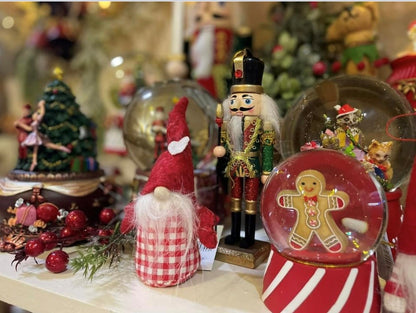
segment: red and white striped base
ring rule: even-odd
[[[262,299],[271,312],[288,313],[292,312],[303,313],[336,313],[340,312],[347,313],[357,312],[368,313],[380,313],[380,295],[376,269],[376,262],[374,256],[358,266],[350,267],[318,267],[290,261],[278,253],[273,246],[265,272],[263,283],[263,292]]]

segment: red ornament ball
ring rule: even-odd
[[[47,232],[42,233],[39,238],[44,242],[45,246],[45,250],[50,250],[56,247],[57,245],[57,235],[53,232],[49,231],[45,231]]]
[[[39,205],[36,212],[37,216],[37,218],[45,222],[51,222],[55,221],[59,213],[59,209],[56,205],[52,203],[47,202]]]
[[[25,253],[27,256],[36,257],[43,253],[45,250],[45,243],[39,238],[35,238],[37,239],[32,239],[27,242],[24,249],[25,249]]]
[[[339,72],[342,66],[341,62],[337,61],[336,61],[332,64],[331,69],[331,71],[336,74],[337,73]]]
[[[84,228],[87,224],[87,218],[84,212],[80,210],[76,210],[72,211],[66,216],[65,223],[66,226],[74,230],[80,230]]]
[[[65,251],[59,250],[57,250],[52,252],[47,256],[45,264],[46,268],[50,271],[54,273],[60,273],[66,270],[67,269],[67,265],[69,261],[69,256]]]
[[[312,69],[315,76],[320,76],[324,75],[327,69],[325,62],[319,61],[314,64]]]
[[[113,209],[109,208],[105,208],[100,212],[99,217],[99,219],[101,223],[106,225],[110,223],[115,217],[116,215]]]

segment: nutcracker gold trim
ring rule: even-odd
[[[241,84],[243,85],[235,85],[231,86],[230,90],[231,94],[236,93],[241,93],[245,92],[248,93],[252,93],[263,94],[264,92],[263,86],[257,85]]]
[[[257,201],[250,200],[246,200],[245,203],[245,213],[251,215],[256,215],[257,209]]]
[[[240,212],[241,210],[241,199],[237,198],[231,198],[230,203],[231,201],[230,206],[231,213],[232,212]]]
[[[244,59],[245,53],[243,50],[236,53],[233,58],[234,66],[234,70],[237,71],[237,70],[241,71],[242,76],[240,77],[243,78],[244,76],[243,59]]]

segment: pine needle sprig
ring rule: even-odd
[[[120,221],[115,226],[114,230],[111,236],[105,237],[100,237],[93,240],[90,244],[83,247],[84,250],[78,250],[79,256],[71,260],[71,265],[75,272],[82,271],[85,278],[92,280],[97,271],[107,264],[109,268],[115,267],[120,262],[121,258],[127,247],[133,247],[135,243],[135,239],[133,233],[123,234],[120,231]]]

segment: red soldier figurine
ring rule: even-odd
[[[221,132],[220,146],[214,147],[214,155],[220,157],[229,154],[229,161],[225,173],[231,181],[231,211],[232,225],[231,234],[225,238],[225,244],[237,244],[240,240],[242,202],[244,198],[245,206],[245,238],[240,243],[240,247],[247,248],[254,244],[255,224],[260,184],[260,179],[263,184],[273,168],[273,147],[276,141],[279,130],[279,115],[276,103],[267,95],[263,93],[262,78],[264,67],[263,61],[253,56],[247,48],[236,53],[233,59],[232,85],[230,97],[223,102],[224,119]]]
[[[155,119],[152,124],[152,130],[155,134],[154,143],[155,141],[154,154],[154,162],[158,158],[160,154],[166,151],[166,144],[167,140],[166,135],[166,125],[167,127],[165,115],[163,107],[157,107],[156,110],[155,115]]]
[[[231,4],[224,2],[200,2],[196,4],[196,13],[195,18],[196,30],[193,35],[191,47],[192,76],[198,83],[209,91],[213,97],[220,98],[226,97],[226,85],[224,77],[224,72],[228,72],[228,63],[232,55],[233,39],[233,34],[231,16]]]

